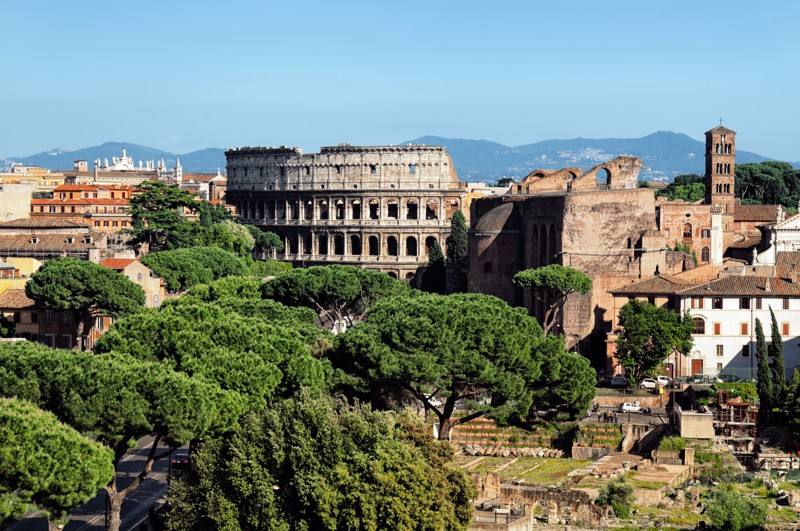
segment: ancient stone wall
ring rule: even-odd
[[[409,278],[426,265],[429,247],[436,241],[443,247],[453,213],[463,208],[467,189],[459,181],[449,155],[443,147],[413,146],[383,146],[367,147],[340,145],[322,148],[319,154],[303,154],[299,148],[243,147],[226,151],[228,180],[228,202],[235,205],[243,221],[274,232],[284,239],[285,251],[280,257],[300,265],[336,263],[362,266],[384,271],[398,278]]]

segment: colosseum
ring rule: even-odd
[[[441,146],[356,146],[341,144],[334,147],[322,147],[319,154],[303,154],[301,149],[289,147],[241,147],[226,151],[228,182],[228,202],[234,204],[243,221],[277,233],[285,242],[285,251],[279,258],[301,265],[346,264],[381,270],[396,278],[410,279],[426,264],[428,248],[436,241],[441,245],[448,234],[452,214],[462,208],[466,193],[465,185],[460,183],[448,152]]]

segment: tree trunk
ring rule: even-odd
[[[82,311],[78,316],[78,320],[76,333],[77,337],[77,346],[79,351],[86,350],[83,340],[83,332],[85,327],[84,316]]]
[[[113,493],[107,489],[108,505],[108,512],[107,531],[119,531],[121,526],[121,507],[125,497],[125,492],[116,492],[115,488]]]
[[[109,513],[107,531],[119,531],[121,524],[121,511],[122,503],[129,494],[135,491],[152,470],[153,465],[156,458],[155,454],[162,435],[157,435],[153,441],[144,466],[142,470],[136,478],[128,486],[121,490],[117,490],[116,479],[116,470],[115,477],[109,485],[105,488],[107,496]],[[118,460],[115,465],[116,468]]]

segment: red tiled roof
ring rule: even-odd
[[[800,251],[785,251],[777,253],[775,268],[775,276],[786,279],[790,278],[792,274],[796,275],[800,275]]]
[[[769,222],[773,223],[778,219],[777,211],[778,205],[742,205],[736,204],[734,212],[734,221]]]
[[[661,275],[609,290],[609,292],[615,295],[670,295],[674,294],[690,285],[690,283],[684,280],[664,275]]]
[[[35,305],[35,301],[27,297],[25,290],[23,289],[12,288],[0,293],[0,308],[7,309],[23,309],[32,307]]]
[[[118,270],[122,270],[132,263],[138,261],[137,259],[125,258],[109,258],[100,262],[100,265],[111,269]]]
[[[800,296],[800,283],[793,283],[780,278],[747,276],[728,276],[708,283],[691,287],[677,292],[682,296],[751,296],[762,297],[766,295],[783,296]]]

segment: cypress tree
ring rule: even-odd
[[[446,276],[445,259],[438,241],[434,241],[429,249],[428,256],[428,266],[423,274],[421,288],[424,291],[433,293],[444,294],[446,290]]]
[[[757,391],[760,402],[760,412],[769,412],[771,408],[772,388],[770,370],[768,359],[768,351],[761,322],[757,317],[755,326],[757,343],[756,348],[757,372]]]
[[[468,232],[464,215],[459,209],[453,215],[451,219],[451,234],[446,238],[448,264],[454,266],[461,264],[467,258],[468,252]]]
[[[770,305],[771,323],[771,342],[769,346],[768,354],[773,358],[772,373],[772,406],[781,407],[783,403],[785,384],[786,384],[785,375],[785,369],[782,338],[774,312]]]

